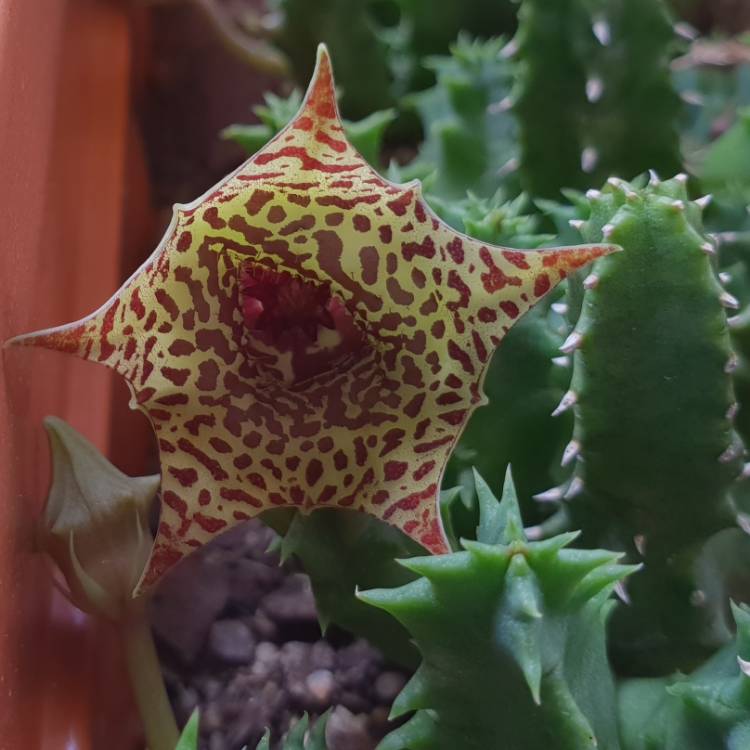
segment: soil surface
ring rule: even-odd
[[[278,555],[267,550],[275,535],[259,521],[251,521],[232,530],[181,563],[163,583],[153,600],[152,621],[167,683],[179,721],[183,724],[197,706],[201,716],[201,750],[238,750],[246,746],[252,750],[268,726],[277,740],[304,711],[314,718],[332,708],[327,730],[329,750],[373,750],[379,739],[392,728],[387,719],[392,702],[409,677],[402,670],[386,663],[380,653],[366,642],[332,628],[324,639],[319,628],[308,577],[291,565],[280,566]]]

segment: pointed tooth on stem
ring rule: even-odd
[[[553,312],[557,314],[562,316],[567,315],[568,309],[568,304],[561,302],[555,302],[550,306]]]
[[[602,232],[603,238],[607,240],[611,238],[614,232],[616,227],[612,224],[607,224],[602,227]]]
[[[571,362],[570,358],[567,356],[558,356],[551,359],[553,365],[560,367],[566,368],[570,366]]]
[[[584,172],[589,173],[593,172],[598,162],[599,157],[599,153],[596,148],[590,146],[583,149],[581,153],[581,168]]]
[[[596,200],[602,197],[601,191],[594,189],[588,189],[585,194],[586,198],[590,200]]]
[[[680,211],[684,211],[686,207],[686,205],[684,201],[679,199],[672,201],[671,205],[675,210]]]
[[[739,309],[740,305],[738,300],[732,294],[725,290],[720,294],[719,298],[721,303],[725,308],[732,309]]]
[[[565,340],[559,348],[564,354],[570,354],[579,348],[583,340],[583,335],[576,331],[573,331]]]
[[[594,289],[598,285],[600,278],[597,274],[591,273],[585,278],[583,282],[583,286],[586,290],[590,290]]]
[[[583,227],[585,223],[583,219],[570,219],[568,223],[570,227],[579,232]]]
[[[699,589],[696,589],[691,592],[689,599],[691,605],[695,607],[701,607],[705,606],[707,598],[705,592]]]
[[[740,326],[742,319],[742,315],[735,315],[727,318],[727,323],[730,329],[734,329]]]
[[[707,194],[695,200],[696,205],[697,205],[703,210],[707,208],[711,203],[714,197],[710,194]]]
[[[533,495],[533,499],[543,503],[559,503],[563,498],[565,493],[561,487],[555,487],[543,492]]]
[[[674,180],[683,185],[687,183],[689,178],[687,174],[685,173],[677,173],[679,174],[675,175]]]
[[[730,444],[724,452],[720,455],[718,459],[720,463],[730,463],[739,456],[739,450],[738,446],[734,444]]]
[[[646,538],[643,534],[639,534],[634,536],[633,540],[635,548],[642,557],[645,556],[646,546]]]
[[[736,371],[739,365],[739,360],[736,353],[732,353],[726,363],[724,369],[725,374],[730,374]]]
[[[614,587],[614,591],[620,600],[626,605],[630,605],[631,601],[624,582],[619,580]]]
[[[611,29],[609,23],[604,19],[598,19],[593,24],[592,29],[595,36],[602,46],[608,46],[611,41]]]
[[[578,402],[578,395],[573,391],[569,389],[563,396],[557,407],[552,411],[551,416],[555,417],[564,413],[573,407]]]
[[[739,403],[734,401],[728,408],[725,414],[726,420],[733,421],[736,417],[739,411]]]
[[[573,439],[568,444],[564,450],[561,462],[561,466],[566,467],[580,455],[581,445],[578,440]]]
[[[571,482],[567,490],[563,496],[564,500],[570,500],[576,497],[582,493],[584,489],[584,483],[582,478],[578,477],[574,477]]]
[[[649,171],[649,185],[653,186],[657,186],[661,184],[661,180],[658,174],[655,170],[651,169]]]
[[[721,272],[718,274],[719,280],[720,280],[722,284],[726,284],[730,282],[731,282],[732,278],[731,276],[732,275],[727,272]]]
[[[688,23],[682,21],[674,24],[673,28],[676,35],[688,41],[695,41],[698,37],[698,33],[696,29]]]
[[[715,247],[712,242],[706,241],[701,246],[701,250],[708,255],[715,255],[716,251]]]

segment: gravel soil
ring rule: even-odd
[[[280,566],[277,554],[267,551],[274,534],[259,522],[253,520],[234,529],[185,560],[168,576],[152,600],[152,622],[167,684],[180,723],[185,721],[197,706],[201,715],[201,750],[253,750],[268,726],[277,740],[304,711],[315,717],[331,709],[327,732],[329,750],[372,750],[392,726],[387,718],[392,702],[410,675],[387,663],[378,651],[364,641],[332,628],[325,638],[321,635],[308,577],[291,565]]]

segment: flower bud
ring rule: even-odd
[[[118,470],[90,443],[64,421],[55,417],[47,417],[44,421],[50,443],[53,465],[53,480],[37,534],[39,548],[53,559],[67,582],[67,593],[71,601],[83,611],[116,620],[121,619],[132,602],[132,595],[147,562],[153,542],[148,523],[149,510],[159,488],[160,476],[129,477]]]

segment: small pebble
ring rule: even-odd
[[[366,726],[366,719],[360,716],[356,716],[342,706],[336,706],[330,717],[326,729],[326,737],[328,750],[374,750],[375,742],[368,734]]]
[[[385,704],[391,704],[403,688],[406,682],[406,678],[400,673],[392,671],[387,671],[380,674],[375,681],[374,690],[375,696],[380,703]]]
[[[267,614],[270,619],[282,624],[304,622],[317,623],[317,613],[309,579],[304,574],[291,574],[280,587],[266,596],[261,605],[262,610]]]
[[[306,687],[308,692],[315,702],[321,705],[325,705],[329,704],[335,689],[335,680],[333,675],[328,669],[317,669],[309,674],[305,681]]]
[[[211,627],[209,634],[209,649],[212,654],[223,661],[230,664],[245,664],[251,662],[255,648],[255,640],[248,626],[239,619],[217,620]]]

